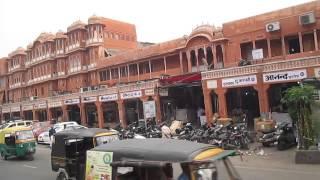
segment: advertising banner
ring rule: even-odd
[[[60,107],[62,106],[62,102],[60,101],[54,101],[52,102],[48,102],[48,106],[49,108]]]
[[[83,97],[82,100],[83,103],[95,102],[97,99],[97,97],[93,96],[89,96],[91,97]]]
[[[147,102],[143,102],[144,117],[147,118],[151,118],[156,117],[156,110],[155,101],[145,101]]]
[[[86,180],[111,180],[112,178],[112,168],[110,165],[110,164],[113,160],[113,152],[107,152],[91,151],[87,151],[86,171]]]
[[[80,103],[80,99],[78,98],[74,99],[68,99],[64,101],[65,106],[66,105],[79,104]]]
[[[145,89],[145,95],[148,96],[153,96],[155,93],[154,89]]]

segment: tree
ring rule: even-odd
[[[315,140],[312,122],[311,118],[312,110],[311,112],[311,107],[314,102],[313,96],[315,88],[313,86],[307,85],[302,85],[300,86],[292,87],[286,91],[284,96],[282,100],[282,102],[287,104],[289,112],[290,115],[293,120],[293,123],[296,125],[298,133],[298,148],[301,149],[308,149],[309,146],[314,144]]]

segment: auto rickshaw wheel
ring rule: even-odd
[[[67,180],[67,178],[65,174],[66,173],[60,172],[56,179],[57,180]]]
[[[1,152],[1,157],[3,160],[7,160],[7,155],[4,154],[4,152]]]
[[[34,158],[33,154],[30,154],[26,156],[26,159],[30,161],[33,161],[34,159]]]

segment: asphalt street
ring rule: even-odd
[[[268,148],[263,150],[265,152],[263,156],[251,154],[251,155],[244,155],[242,159],[238,156],[230,158],[241,176],[244,180],[302,180],[319,180],[320,174],[320,165],[296,165],[294,162],[294,149],[280,152],[272,148]],[[56,180],[56,174],[51,171],[50,158],[50,150],[47,145],[38,145],[34,160],[32,161],[18,159],[16,158],[12,158],[6,161],[0,159],[0,180]],[[220,173],[219,177],[226,177],[224,172],[219,171]]]

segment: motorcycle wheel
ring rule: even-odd
[[[1,157],[3,160],[7,160],[7,156],[3,153],[5,152],[1,152]]]
[[[270,147],[271,146],[270,143],[266,142],[262,142],[262,145],[265,147]]]
[[[59,174],[56,179],[57,180],[67,180],[67,178],[65,174],[66,173],[61,173],[63,172],[59,173]]]
[[[285,141],[279,141],[278,140],[277,149],[281,151],[287,149],[287,145]]]

